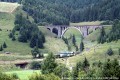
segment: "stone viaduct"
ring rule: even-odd
[[[84,37],[88,36],[89,32],[89,29],[93,30],[93,31],[97,29],[97,28],[101,28],[104,26],[100,25],[92,25],[94,26],[90,25],[76,26],[72,26],[58,25],[54,26],[56,25],[46,25],[48,26],[44,26],[53,33],[54,33],[60,38],[63,36],[68,29],[73,28],[77,29],[82,35]],[[72,32],[71,31],[71,33],[72,33]]]

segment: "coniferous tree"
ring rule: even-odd
[[[7,48],[7,46],[5,42],[3,44],[3,48]]]
[[[69,45],[68,44],[68,39],[63,37],[61,38],[64,40],[65,44]]]
[[[12,41],[15,41],[16,39],[14,35],[13,34]]]
[[[120,47],[118,50],[120,56]]]
[[[98,67],[101,67],[102,66],[102,62],[100,60],[98,63]]]
[[[38,38],[37,34],[33,34],[31,39],[30,42],[30,47],[33,48],[36,46],[36,40],[38,40],[37,36]]]
[[[81,62],[78,62],[73,70],[72,74],[73,80],[76,80],[78,78],[79,72],[82,68],[82,66]]]
[[[30,66],[31,69],[39,70],[41,67],[41,63],[36,61],[33,61]]]
[[[27,42],[27,35],[25,33],[21,33],[23,34],[20,34],[19,38],[18,36],[18,41],[21,42]]]
[[[57,63],[55,61],[55,55],[54,57],[53,53],[50,53],[43,62],[41,69],[42,69],[42,73],[45,74],[53,73],[56,67],[57,67]]]
[[[75,47],[76,44],[76,39],[74,34],[72,37],[72,42]]]
[[[10,31],[9,38],[12,38],[13,37],[13,33],[11,32]]]
[[[100,31],[100,35],[98,39],[98,43],[102,43],[102,45],[105,41],[106,43],[106,34],[104,28],[102,26],[102,29]]]
[[[41,34],[42,42],[45,43],[46,42],[45,37],[42,32]]]
[[[71,51],[71,46],[68,44],[67,46],[69,51]]]
[[[3,48],[1,44],[0,51],[3,51]]]
[[[113,48],[109,48],[106,53],[107,54],[110,56],[114,54],[113,50],[111,49]]]
[[[39,48],[43,48],[44,46],[43,45],[42,36],[39,35],[38,39],[38,43],[37,43]]]
[[[75,45],[76,51],[78,51],[79,50],[77,45]]]
[[[81,53],[84,49],[84,45],[83,41],[81,41],[80,46],[80,51]]]
[[[85,58],[83,62],[82,66],[84,69],[89,68],[90,65],[86,57]]]
[[[40,53],[39,49],[37,48],[39,47],[35,47],[34,50],[31,51],[33,58],[37,58],[37,55],[41,54]]]
[[[61,64],[57,66],[54,71],[54,74],[58,76],[62,79],[67,78],[65,77],[69,78],[70,76],[70,71],[65,65]]]

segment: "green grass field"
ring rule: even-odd
[[[12,3],[4,2],[0,2],[0,12],[4,12],[11,13],[19,6],[21,6],[17,3]]]
[[[8,30],[6,29],[11,30],[14,26],[14,22],[15,16],[12,14],[1,12],[0,13],[0,28],[3,29]]]
[[[39,70],[24,70],[20,71],[16,71],[4,72],[9,75],[10,73],[10,75],[13,74],[17,74],[20,79],[21,80],[29,80],[29,77],[33,74],[38,73],[36,74],[41,74],[41,71]]]

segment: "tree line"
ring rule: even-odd
[[[45,25],[49,24],[58,25],[69,25],[70,22],[74,22],[87,21],[106,20],[109,20],[120,19],[120,10],[119,12],[120,6],[120,0],[34,0],[34,3],[33,0],[22,0],[23,10],[25,11],[32,16],[35,20],[35,22],[39,24],[40,25]]]
[[[40,25],[45,25],[49,24],[58,25],[69,25],[70,22],[75,22],[88,21],[105,20],[109,20],[120,19],[120,10],[119,12],[120,6],[120,0],[34,0],[34,3],[33,0],[0,0],[0,1],[11,2],[17,2],[22,3],[22,9],[25,11],[34,18],[35,22]]]

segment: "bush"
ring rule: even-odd
[[[13,36],[12,32],[9,34],[9,38],[12,38]]]
[[[41,68],[41,63],[36,61],[33,61],[30,66],[31,69],[35,69],[36,70]]]
[[[28,79],[31,80],[59,80],[61,79],[57,76],[53,74],[42,75],[38,74],[34,74]]]
[[[18,75],[15,73],[13,73],[12,76],[14,79],[19,79]]]
[[[5,74],[1,73],[0,74],[0,80],[16,80],[14,78]]]
[[[68,68],[64,65],[61,64],[55,68],[54,73],[56,75],[60,77],[61,78],[65,77],[68,78],[70,77],[70,72]]]
[[[15,41],[16,39],[14,35],[12,38],[12,41]]]
[[[110,56],[114,54],[112,49],[110,48],[109,48],[106,53],[107,54]]]

